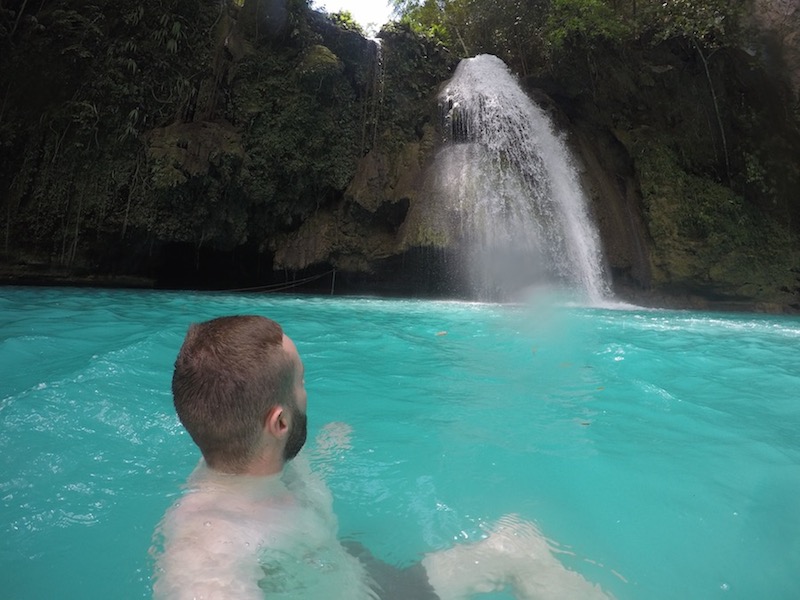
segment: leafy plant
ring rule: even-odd
[[[566,44],[573,43],[587,47],[592,47],[596,41],[604,41],[619,42],[629,36],[629,27],[609,5],[601,0],[552,0],[546,24],[546,37],[548,44],[551,48],[562,49]]]

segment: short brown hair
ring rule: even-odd
[[[209,466],[235,472],[243,470],[252,457],[269,409],[286,401],[294,405],[290,392],[294,365],[283,347],[283,330],[278,323],[261,316],[242,315],[222,317],[191,326],[176,359],[172,382],[173,400],[178,417],[200,450]]]

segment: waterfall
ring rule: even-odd
[[[609,295],[599,237],[587,211],[587,204],[570,153],[545,112],[527,96],[501,59],[490,55],[481,55],[461,62],[439,97],[447,143],[437,156],[432,193],[437,201],[436,219],[462,251],[462,268],[474,293],[480,297],[504,299],[529,286],[554,285],[578,295],[581,301],[597,303]]]
[[[377,147],[378,129],[384,101],[385,87],[385,64],[381,38],[370,37],[369,51],[372,55],[372,64],[371,75],[366,87],[364,98],[362,117],[362,132],[361,151],[363,155],[369,150]],[[371,131],[367,130],[370,125]]]

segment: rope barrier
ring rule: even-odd
[[[259,291],[269,293],[284,291],[296,287],[298,287],[332,274],[335,277],[336,268],[321,274],[308,277],[288,283],[282,283],[253,287],[218,290],[220,292],[242,292]]]

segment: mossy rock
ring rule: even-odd
[[[338,56],[325,46],[320,44],[316,44],[308,48],[304,54],[299,65],[298,70],[299,74],[304,77],[326,77],[338,75],[343,72],[344,66]]]
[[[687,173],[681,166],[675,153],[647,128],[621,136],[635,160],[641,187],[645,218],[652,242],[651,254],[655,286],[690,286],[723,297],[787,302],[797,284],[796,267],[796,238],[787,228],[749,204],[730,188],[709,178]]]

